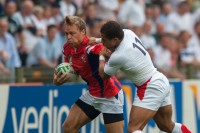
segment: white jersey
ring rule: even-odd
[[[120,44],[111,55],[108,61],[105,65],[105,66],[104,70],[106,74],[110,75],[110,76],[115,74],[117,71],[119,69],[124,72],[127,76],[135,85],[139,86],[143,84],[149,79],[151,78],[153,74],[157,71],[152,62],[150,56],[143,46],[140,40],[135,34],[135,33],[130,30],[124,29],[124,37],[121,43]]]

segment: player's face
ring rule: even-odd
[[[80,46],[83,39],[85,35],[85,30],[79,30],[77,26],[75,24],[73,25],[66,25],[64,26],[65,32],[66,37],[68,44],[76,48]]]
[[[114,51],[116,47],[116,43],[115,39],[111,39],[111,40],[107,38],[102,34],[101,33],[102,42],[104,46],[112,52]]]

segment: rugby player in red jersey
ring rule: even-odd
[[[86,25],[84,21],[80,17],[74,16],[67,16],[65,19],[65,31],[67,42],[64,46],[63,49],[64,58],[65,62],[70,62],[77,73],[81,76],[83,80],[85,80],[88,86],[88,91],[79,98],[72,107],[69,114],[64,123],[63,126],[64,133],[77,133],[81,127],[85,125],[97,117],[101,112],[103,115],[106,131],[108,133],[123,133],[124,124],[123,111],[124,99],[122,90],[119,82],[114,75],[108,79],[104,80],[99,76],[99,54],[104,47],[101,43],[93,46],[88,44],[89,39],[86,35]],[[56,85],[61,85],[66,82],[68,78],[67,78],[66,74],[58,73],[54,72],[54,76],[53,83]]]

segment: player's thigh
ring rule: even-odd
[[[79,130],[80,128],[86,124],[91,121],[91,120],[80,107],[76,104],[74,104],[70,110],[69,114],[64,123],[63,124],[63,128],[67,128]]]
[[[124,118],[123,113],[117,113],[113,114],[107,113],[103,113],[104,122],[106,130],[107,133],[123,133],[124,127]]]
[[[113,123],[105,124],[106,132],[107,133],[123,133],[124,131],[123,132],[124,128],[124,120],[120,120],[122,121],[118,121]]]
[[[131,132],[138,130],[142,130],[147,123],[156,113],[156,111],[155,111],[141,107],[135,106],[133,105],[131,110],[130,115],[128,127],[128,131],[132,131]]]
[[[170,105],[165,105],[167,106],[160,107],[156,114],[155,113],[154,120],[159,128],[163,131],[169,132],[173,129],[174,125],[174,122],[172,122],[172,106]]]

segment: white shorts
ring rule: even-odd
[[[156,111],[161,107],[168,105],[172,104],[171,103],[170,93],[171,93],[170,89],[170,85],[168,79],[162,73],[158,72],[156,72],[151,78],[147,84],[146,85],[144,84],[142,88],[138,89],[140,87],[137,87],[137,91],[134,99],[133,105],[148,109]]]
[[[94,108],[102,113],[117,114],[123,113],[124,97],[123,92],[121,89],[118,94],[116,95],[118,96],[114,96],[110,98],[98,98],[90,95],[88,91],[79,98],[80,99],[84,102],[94,107]]]

